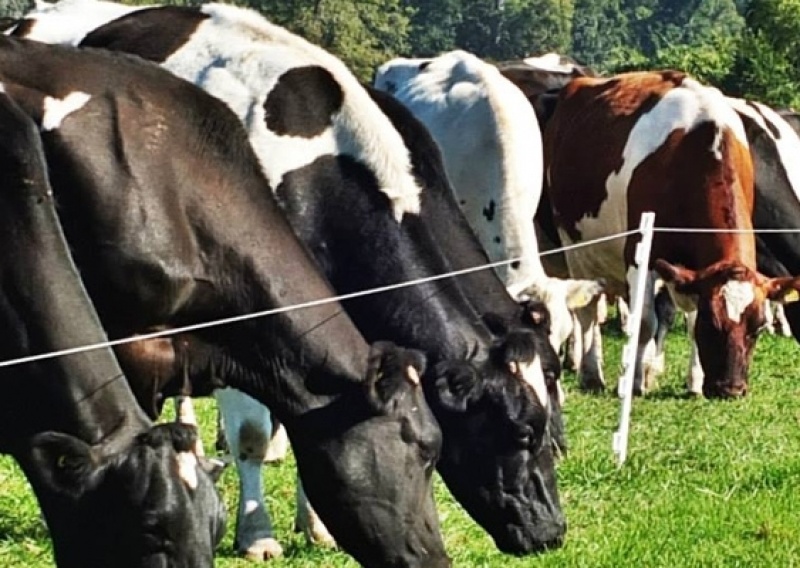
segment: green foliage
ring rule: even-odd
[[[21,16],[33,6],[33,0],[0,0],[0,17],[10,17],[17,18]]]
[[[726,82],[728,90],[739,95],[757,99],[778,106],[792,106],[800,109],[800,53],[797,49],[797,39],[800,35],[800,0],[751,0],[744,11],[747,28],[742,38],[740,49],[737,55],[733,71]]]

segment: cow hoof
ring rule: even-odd
[[[592,378],[588,377],[582,377],[580,384],[580,389],[585,392],[598,394],[604,392],[606,388],[605,384],[603,380],[596,377]]]
[[[278,541],[273,538],[263,538],[254,542],[242,555],[248,560],[258,562],[278,558],[283,555],[283,550]]]
[[[311,526],[301,526],[300,519],[296,519],[295,526],[295,532],[303,532],[307,543],[311,546],[327,548],[336,548],[338,544],[322,522],[314,513],[314,518],[311,522]]]

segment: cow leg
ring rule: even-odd
[[[634,395],[640,396],[655,385],[657,374],[657,367],[653,364],[656,357],[656,347],[655,338],[657,323],[655,308],[655,283],[657,276],[656,272],[650,271],[645,279],[640,329],[638,341],[633,383],[633,391]],[[627,277],[629,296],[633,299],[637,294],[636,284],[637,268],[631,267],[628,271]]]
[[[596,298],[584,307],[575,310],[582,336],[581,341],[582,351],[580,371],[580,389],[592,392],[601,392],[605,390],[605,382],[602,367],[602,342],[597,322],[598,310]]]
[[[228,455],[231,453],[227,443],[225,431],[225,427],[221,412],[218,409],[216,419],[217,431],[215,445],[215,450],[219,453]]]
[[[336,547],[336,542],[312,507],[303,488],[301,480],[298,474],[297,481],[296,503],[297,507],[295,521],[295,531],[304,533],[307,542],[312,545],[331,547]]]
[[[630,315],[630,310],[627,302],[622,297],[618,297],[616,303],[617,307],[617,311],[620,324],[620,328],[624,333],[627,328]]]
[[[785,337],[792,337],[792,331],[784,309],[784,305],[781,303],[775,303],[775,320],[780,334]]]
[[[666,286],[662,286],[657,292],[655,298],[656,331],[655,334],[655,352],[651,360],[650,367],[655,376],[661,375],[665,370],[665,359],[666,341],[668,333],[673,325],[676,318],[677,307],[671,296]],[[651,388],[646,383],[646,388]]]
[[[776,334],[776,327],[775,316],[773,308],[774,308],[773,303],[769,300],[765,300],[764,305],[765,327],[765,332],[772,334]]]
[[[239,502],[237,514],[235,544],[236,550],[250,560],[264,560],[280,556],[283,549],[275,538],[271,520],[264,498],[262,480],[262,468],[272,427],[269,410],[259,402],[238,390],[226,388],[214,392],[225,427],[226,439],[239,473]]]
[[[699,357],[699,352],[695,338],[695,327],[697,316],[697,311],[695,310],[687,313],[687,326],[688,334],[692,342],[692,348],[690,356],[690,363],[688,373],[686,379],[687,389],[690,395],[699,396],[703,396],[703,387],[704,374]]]
[[[582,333],[580,323],[576,314],[573,312],[571,315],[573,319],[572,333],[564,345],[564,359],[563,368],[576,372],[580,371],[583,350],[582,343]]]

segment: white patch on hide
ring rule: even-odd
[[[48,96],[44,100],[44,105],[41,129],[43,131],[49,131],[54,130],[60,127],[64,119],[70,114],[78,110],[87,104],[91,97],[88,93],[77,91],[68,95],[62,99],[53,98]]]
[[[754,286],[751,282],[734,280],[729,280],[721,289],[721,294],[725,304],[727,316],[733,322],[740,323],[745,310],[755,299],[755,291]]]
[[[192,452],[179,452],[176,457],[179,476],[189,488],[193,490],[197,489],[199,483],[197,471],[198,463],[197,457]]]
[[[198,85],[230,106],[247,127],[252,145],[274,190],[289,171],[309,164],[324,155],[348,155],[363,163],[375,174],[379,188],[392,202],[394,217],[399,222],[405,213],[418,214],[420,205],[419,197],[421,190],[413,176],[410,155],[400,134],[345,65],[335,56],[278,26],[273,25],[255,11],[222,4],[205,4],[200,10],[211,17],[201,24],[189,40],[166,60],[163,66],[177,75]],[[344,96],[343,106],[332,118],[333,126],[312,140],[276,135],[266,129],[263,104],[280,76],[289,69],[316,64],[330,72],[342,89]]]

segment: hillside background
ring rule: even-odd
[[[369,81],[376,66],[394,56],[430,56],[455,48],[462,48],[490,60],[506,60],[553,51],[568,55],[604,74],[639,69],[678,68],[735,95],[753,98],[773,105],[800,108],[800,51],[795,44],[800,36],[800,0],[294,0],[241,0],[234,3],[256,9],[271,19],[342,57],[362,80]],[[0,16],[19,16],[33,3],[26,0],[0,0]],[[200,4],[194,0],[172,0],[172,4]],[[148,3],[137,0],[128,3]]]

